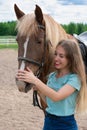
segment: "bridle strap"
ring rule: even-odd
[[[27,57],[20,57],[22,56],[18,57],[18,60],[26,61],[30,63],[34,64],[38,66],[41,66],[41,63],[38,62],[31,59],[25,58]]]
[[[34,106],[38,106],[39,108],[43,110],[43,109],[40,104],[38,98],[37,94],[37,90],[34,90],[33,93],[33,104]]]
[[[35,75],[39,78],[42,71],[43,67],[45,63],[45,56],[47,44],[46,39],[44,34],[45,43],[44,41],[44,52],[41,62],[41,64],[38,69]],[[45,30],[45,26],[41,25],[38,25],[38,27],[44,30]]]
[[[40,77],[40,75],[42,71],[44,65],[44,61],[45,57],[44,58],[45,54],[45,50],[47,46],[46,40],[45,38],[44,49],[44,53],[42,58],[41,65],[35,75],[38,77]],[[38,99],[37,90],[34,90],[33,93],[33,104],[34,106],[38,106],[42,111],[43,109],[43,108],[40,104]],[[42,25],[38,25],[38,27],[45,30],[45,27]]]

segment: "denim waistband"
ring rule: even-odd
[[[46,111],[45,116],[47,116],[53,118],[57,118],[55,119],[60,118],[65,118],[74,117],[74,114],[66,116],[59,116],[51,114],[47,112]]]

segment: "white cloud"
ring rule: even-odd
[[[8,21],[16,20],[16,18],[14,10],[14,4],[16,3],[21,10],[26,13],[26,14],[34,11],[35,7],[36,3],[37,4],[41,7],[43,12],[48,14],[52,16],[55,20],[62,24],[66,24],[70,22],[80,22],[87,23],[87,5],[63,5],[61,4],[61,0],[51,0],[53,1],[48,0],[44,1],[46,0],[24,0],[26,1],[22,0],[13,0],[15,1],[9,0],[0,0],[0,22],[7,21]],[[66,0],[62,0],[63,3]],[[69,2],[75,1],[76,0],[73,0]],[[85,0],[83,0],[84,3]]]
[[[70,4],[77,5],[86,5],[87,4],[87,0],[58,0],[61,4],[66,5],[72,5]]]
[[[81,6],[83,5],[74,5],[76,6],[72,5],[67,5],[69,6],[61,6],[59,10],[55,9],[57,10],[55,10],[56,14],[54,17],[55,19],[61,23],[66,23],[66,24],[70,22],[83,23],[87,23],[87,16],[86,12],[87,8],[87,5]]]

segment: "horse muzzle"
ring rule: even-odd
[[[16,78],[16,84],[18,88],[18,89],[20,92],[24,92],[27,93],[30,89],[31,91],[32,85],[32,84],[24,82],[25,81],[21,81]]]

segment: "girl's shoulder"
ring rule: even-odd
[[[73,73],[69,75],[67,83],[68,84],[79,90],[81,86],[81,81],[78,75],[77,74],[73,74]]]
[[[81,80],[80,79],[78,75],[74,73],[70,73],[69,75],[69,79],[77,80]]]

